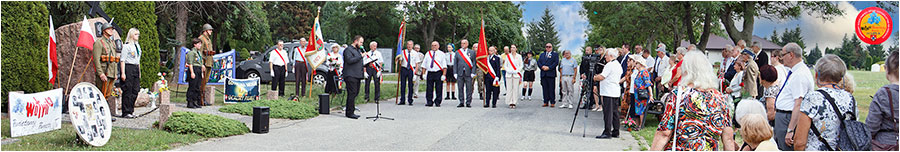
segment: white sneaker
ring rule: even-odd
[[[574,106],[570,104],[568,107],[569,109],[573,109],[574,107]]]
[[[560,103],[560,106],[557,107],[561,109],[567,108],[566,107],[565,103]]]
[[[523,100],[525,99],[525,96],[519,96],[521,97],[518,99]]]

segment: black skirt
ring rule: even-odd
[[[527,71],[527,69],[524,73],[524,76],[523,81],[530,82],[534,82],[535,80],[535,71]]]
[[[449,66],[446,70],[446,80],[447,82],[451,82],[453,83],[457,82],[457,80],[455,76],[454,78],[455,71],[454,73],[454,68],[453,66]]]

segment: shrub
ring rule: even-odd
[[[2,111],[7,112],[7,102],[8,92],[13,91],[23,91],[26,93],[31,93],[49,90],[51,85],[48,81],[47,66],[47,46],[49,35],[49,23],[48,10],[44,2],[30,2],[18,1],[16,2],[2,2],[2,14],[0,22],[3,28],[2,41],[0,44],[2,51],[2,70],[3,72],[2,79],[7,81],[3,81],[2,88]]]
[[[243,61],[249,58],[250,57],[249,50],[246,48],[242,48],[237,52],[238,54],[238,59],[236,60],[240,61]]]
[[[170,118],[165,124],[165,128],[169,131],[184,134],[195,134],[206,137],[223,137],[243,134],[249,132],[249,128],[243,123],[239,121],[209,114],[202,114],[190,112],[182,112],[173,112]]]
[[[270,109],[270,117],[273,118],[296,119],[306,119],[314,117],[318,115],[318,112],[314,105],[308,103],[284,100],[260,100],[252,102],[233,104],[224,106],[218,111],[229,113],[236,113],[244,115],[252,115],[253,111],[253,107],[260,106],[268,106]]]
[[[159,70],[159,39],[156,25],[157,19],[155,12],[156,5],[155,2],[149,1],[126,2],[124,1],[111,1],[103,3],[104,10],[111,18],[115,18],[114,22],[124,31],[119,34],[123,36],[122,41],[124,42],[126,36],[129,28],[137,28],[140,32],[139,43],[142,49],[142,53],[140,66],[141,70],[141,88],[150,88],[154,82],[158,81],[157,73]]]

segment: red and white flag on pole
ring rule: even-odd
[[[51,84],[55,84],[58,70],[57,51],[56,46],[55,29],[53,25],[52,15],[51,17],[50,15],[49,28],[49,32],[48,51],[47,56],[48,54],[48,76],[49,80],[48,80]]]
[[[484,21],[482,18],[481,23],[481,27],[479,37],[479,41],[478,50],[476,50],[476,61],[479,67],[493,78],[496,78],[496,75],[489,64],[488,59],[490,56],[488,53],[488,45],[486,45],[486,40],[484,28]]]
[[[94,33],[92,29],[91,28],[91,24],[89,24],[87,19],[85,15],[83,20],[82,23],[81,28],[76,46],[79,47],[83,47],[88,49],[89,50],[93,50],[93,44],[95,40],[94,39],[96,36],[92,33]]]

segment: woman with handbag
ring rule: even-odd
[[[831,151],[838,150],[838,137],[841,132],[841,123],[845,120],[856,120],[856,102],[853,96],[848,92],[839,87],[838,83],[842,80],[847,69],[845,64],[838,56],[831,54],[826,54],[816,62],[815,69],[815,81],[819,89],[807,93],[804,97],[800,105],[800,111],[797,123],[797,127],[794,133],[793,142],[786,142],[793,145],[794,150],[799,151],[809,150],[820,151]]]
[[[727,105],[724,97],[718,89],[719,84],[712,66],[708,61],[705,55],[698,51],[689,51],[684,56],[681,67],[674,73],[681,76],[678,85],[673,87],[671,94],[666,99],[666,107],[654,137],[650,151],[672,150],[683,151],[717,150],[734,151],[736,147],[734,139],[734,131],[732,127],[731,110]]]
[[[872,135],[872,150],[879,151],[898,151],[898,117],[897,113],[898,100],[898,95],[899,97],[898,88],[900,88],[900,79],[898,79],[898,51],[893,51],[886,60],[886,74],[887,80],[891,83],[885,85],[876,92],[869,108],[868,116],[866,122],[868,130]]]
[[[634,60],[634,70],[637,71],[632,81],[633,81],[632,86],[634,91],[633,108],[629,112],[633,114],[631,118],[638,117],[637,123],[633,123],[638,126],[633,129],[638,130],[642,129],[644,122],[644,111],[649,100],[652,95],[650,90],[652,83],[650,76],[646,63],[642,57],[636,57],[640,55],[636,55],[630,59]],[[634,122],[636,121],[627,119],[626,122]]]

